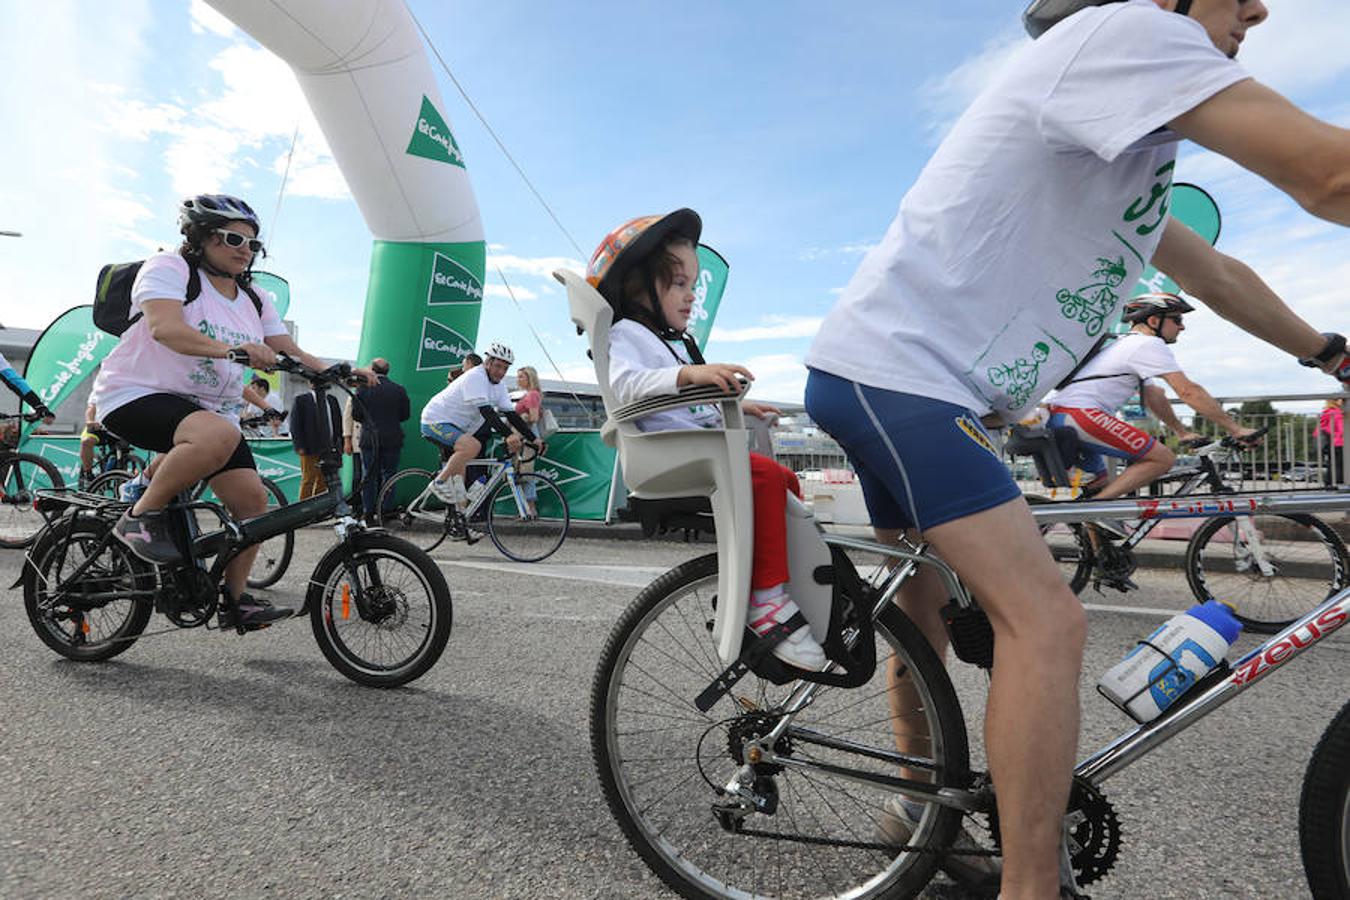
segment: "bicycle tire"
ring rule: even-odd
[[[1299,807],[1299,842],[1305,873],[1314,900],[1344,900],[1350,896],[1350,704],[1346,704],[1330,723],[1312,754],[1304,777]]]
[[[937,869],[940,850],[949,846],[962,820],[957,810],[927,805],[910,842],[923,850],[899,852],[810,843],[813,838],[833,839],[841,833],[861,843],[878,841],[874,833],[886,793],[817,771],[806,775],[787,768],[772,776],[781,802],[774,816],[752,815],[741,831],[725,831],[714,819],[709,808],[720,788],[739,767],[730,735],[751,715],[773,708],[771,698],[785,698],[793,686],[774,687],[751,673],[704,715],[691,702],[723,669],[710,635],[716,600],[716,553],[682,563],[647,586],[630,604],[609,634],[594,677],[590,701],[591,751],[606,802],[630,846],[670,889],[687,898],[778,896],[910,897],[918,893]],[[888,605],[876,622],[879,652],[885,655],[872,682],[854,690],[824,688],[794,722],[806,727],[788,733],[790,753],[828,762],[844,759],[895,773],[896,767],[803,738],[811,728],[895,750],[892,716],[906,720],[906,708],[894,708],[883,672],[896,661],[909,666],[924,702],[914,710],[929,724],[931,755],[943,783],[965,786],[969,778],[968,743],[960,707],[944,666],[918,630],[896,606]],[[761,839],[752,830],[798,829],[782,842]],[[800,834],[803,824],[830,834]],[[843,808],[857,820],[847,822],[837,809]]]
[[[389,479],[382,488],[377,501],[378,519],[380,526],[426,552],[433,551],[447,536],[448,509],[426,490],[434,474],[428,470],[413,468],[401,471]]]
[[[64,481],[56,466],[41,456],[25,453],[5,453],[0,459],[0,549],[21,549],[30,545],[46,525],[46,519],[33,506],[34,492],[39,489],[64,487]]]
[[[1237,538],[1238,531],[1224,532],[1238,517],[1220,516],[1207,520],[1192,536],[1185,553],[1186,578],[1194,596],[1200,602],[1217,598],[1234,607],[1236,616],[1247,630],[1265,634],[1276,633],[1347,584],[1350,562],[1344,542],[1332,527],[1315,516],[1304,514],[1271,514],[1242,517],[1251,520],[1258,532],[1273,536],[1269,543],[1262,544],[1265,561],[1277,567],[1273,576],[1262,575],[1260,564]],[[1296,583],[1303,580],[1326,584],[1326,590]]]
[[[1046,539],[1052,555],[1073,592],[1079,595],[1090,579],[1095,563],[1095,553],[1085,526],[1078,523],[1069,523],[1061,526],[1051,525],[1037,526]],[[1069,531],[1070,541],[1051,540],[1050,535],[1059,526]],[[1030,505],[1050,504],[1056,502],[1047,498],[1035,495],[1026,495],[1025,500]]]
[[[63,518],[46,531],[33,547],[23,577],[24,604],[30,623],[40,640],[57,653],[72,660],[89,662],[106,660],[125,652],[143,632],[154,610],[150,598],[128,598],[84,604],[78,600],[96,593],[112,593],[120,589],[152,591],[157,583],[155,568],[137,558],[117,540],[110,541],[99,552],[95,563],[80,576],[74,588],[74,602],[47,607],[47,585],[63,587],[61,571],[51,571],[58,564],[70,572],[87,557],[87,551],[102,541],[112,523],[88,519]],[[83,548],[86,555],[72,561],[71,551]]]
[[[518,562],[538,562],[552,555],[564,542],[570,527],[570,511],[565,496],[551,479],[536,473],[516,473],[516,483],[524,492],[527,486],[533,486],[538,514],[535,519],[521,520],[510,482],[500,482],[486,502],[486,529],[495,546],[507,557]]]
[[[421,677],[437,662],[446,647],[452,627],[452,602],[449,588],[439,568],[426,553],[402,538],[380,532],[362,532],[331,548],[314,569],[306,597],[313,633],[321,651],[338,672],[358,683],[374,687],[398,687]],[[409,626],[411,652],[389,661],[370,660],[368,650],[392,647],[399,639],[395,632]],[[409,585],[425,594],[426,609],[413,609]],[[358,597],[362,593],[381,608],[363,617]],[[390,581],[395,566],[402,568],[404,575],[396,584]],[[371,566],[379,573],[380,585],[371,585]]]
[[[129,452],[122,457],[116,460],[119,469],[130,472],[133,476],[142,472],[148,467],[148,462],[141,456],[133,452]]]
[[[262,543],[249,573],[247,584],[250,588],[261,589],[270,587],[278,582],[285,574],[293,557],[295,542],[295,535],[293,531],[287,531]],[[288,501],[282,489],[270,479],[260,476],[263,487],[271,498],[267,513],[288,505]]]
[[[115,469],[105,472],[97,477],[85,488],[85,492],[102,496],[112,500],[120,500],[119,488],[134,477],[133,473],[125,470]]]

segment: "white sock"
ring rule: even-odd
[[[467,498],[467,493],[462,475],[455,474],[450,477],[450,482],[454,497],[457,502],[462,504]]]

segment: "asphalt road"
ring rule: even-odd
[[[199,630],[148,636],[110,664],[75,664],[55,656],[31,633],[17,588],[0,590],[0,897],[624,897],[669,896],[622,839],[600,795],[590,760],[586,724],[590,680],[606,631],[630,598],[657,573],[712,546],[574,539],[544,565],[509,565],[489,544],[438,550],[454,593],[454,632],[440,665],[409,688],[384,692],[358,687],[329,668],[302,619],[243,637]],[[1094,898],[1306,897],[1297,843],[1297,803],[1302,773],[1316,739],[1350,692],[1350,638],[1337,636],[1104,786],[1123,823],[1124,849],[1114,872],[1090,889]],[[1085,746],[1098,746],[1125,729],[1127,720],[1092,690],[1093,678],[1170,611],[1190,605],[1180,572],[1149,571],[1136,595],[1085,598],[1112,607],[1090,611],[1089,674],[1083,681]],[[273,598],[294,601],[332,534],[312,528],[302,533],[295,562]],[[14,581],[22,557],[0,551],[0,585]],[[925,896],[957,899],[963,892],[939,880]],[[958,678],[964,697],[978,693],[978,678]]]

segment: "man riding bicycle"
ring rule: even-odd
[[[1350,382],[1343,337],[1323,335],[1295,315],[1255,273],[1167,215],[1178,141],[1187,137],[1272,181],[1321,218],[1350,226],[1350,133],[1312,118],[1249,76],[1233,59],[1248,30],[1268,17],[1263,0],[1035,0],[1023,18],[1035,40],[1010,61],[958,120],[906,195],[883,239],[869,253],[825,320],[807,358],[806,412],[841,444],[854,463],[879,541],[921,534],[979,599],[995,630],[996,649],[986,719],[986,750],[997,795],[1004,855],[1000,886],[1004,900],[1078,895],[1071,870],[1061,879],[1062,820],[1067,804],[1079,723],[1077,694],[1086,629],[1084,609],[1065,583],[1019,490],[980,421],[1017,422],[1074,369],[1150,261],[1196,298],[1245,330],[1307,363]],[[948,643],[940,612],[948,597],[930,572],[906,585],[900,603],[940,654]],[[898,697],[907,701],[908,679],[897,670],[887,672]],[[895,724],[897,744],[926,739]],[[903,827],[887,830],[903,841]]]
[[[49,424],[53,419],[53,415],[43,402],[40,397],[17,371],[13,367],[4,356],[0,353],[0,380],[38,415]]]
[[[1154,376],[1162,377],[1193,410],[1240,439],[1255,432],[1238,424],[1203,387],[1184,375],[1170,347],[1185,328],[1183,315],[1195,309],[1181,297],[1168,293],[1151,293],[1138,296],[1125,304],[1122,318],[1134,327],[1094,356],[1067,385],[1049,398],[1050,428],[1069,428],[1077,434],[1079,447],[1078,465],[1094,479],[1083,486],[1084,493],[1103,499],[1119,498],[1168,473],[1176,461],[1175,454],[1157,439],[1114,415],[1137,391],[1143,404],[1184,441],[1201,437],[1181,424],[1161,388],[1148,382]],[[1130,461],[1126,469],[1114,479],[1108,478],[1105,454]]]

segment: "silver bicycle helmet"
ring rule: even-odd
[[[484,359],[495,358],[503,360],[509,365],[514,364],[514,355],[510,347],[500,342],[493,342],[484,350],[483,355]]]

